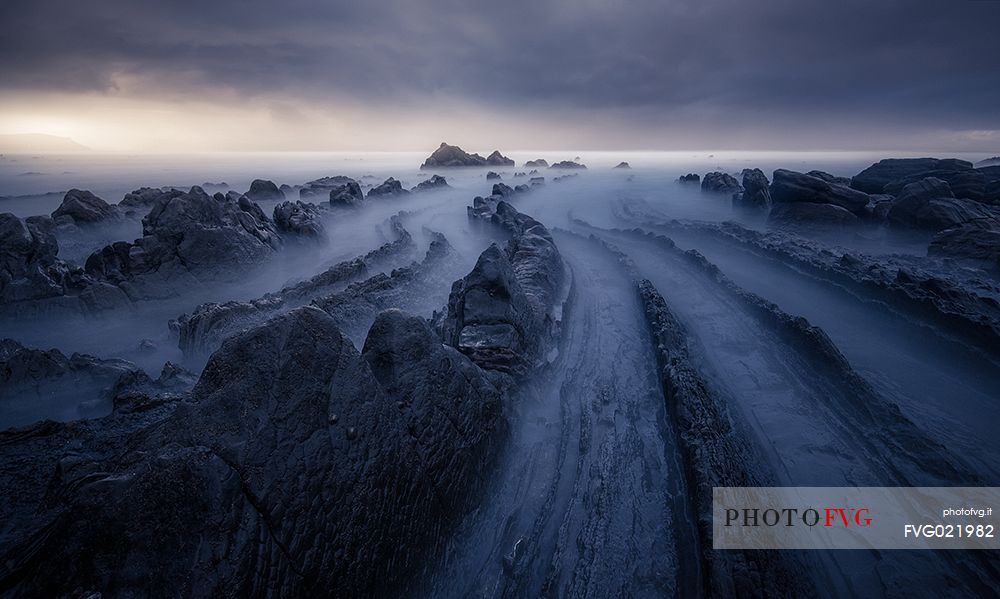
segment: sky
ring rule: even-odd
[[[1000,152],[1000,0],[377,0],[348,2],[309,0],[162,0],[154,3],[128,0],[2,0],[0,8],[0,134],[37,133],[66,136],[97,150],[144,152],[235,150],[423,150],[446,141],[471,148],[619,150],[915,150]]]

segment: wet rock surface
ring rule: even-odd
[[[769,210],[772,203],[769,187],[769,182],[765,174],[759,169],[744,169],[742,176],[742,192],[735,193],[733,197],[733,206],[741,208],[755,210]]]
[[[773,181],[770,187],[770,194],[775,204],[805,203],[837,206],[855,215],[860,215],[868,204],[870,199],[868,195],[851,188],[831,182],[821,178],[783,169],[779,169],[774,172]],[[827,210],[821,214],[831,214],[835,211]]]

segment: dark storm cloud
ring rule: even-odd
[[[455,0],[344,2],[247,0],[138,2],[131,0],[6,0],[0,8],[0,76],[6,92],[71,91],[114,92],[125,78],[141,86],[127,93],[163,98],[237,94],[251,98],[356,99],[375,106],[404,107],[410,103],[446,97],[490,107],[515,106],[539,110],[610,110],[645,118],[661,115],[769,122],[847,119],[884,125],[916,125],[955,129],[1000,129],[1000,77],[997,73],[999,2],[930,0],[841,1],[743,0],[662,1],[644,0],[513,0],[485,3]]]

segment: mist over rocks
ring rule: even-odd
[[[546,227],[500,200],[490,219],[512,236],[504,250],[495,244],[482,253],[476,268],[452,287],[447,320],[438,315],[437,325],[395,309],[377,315],[359,353],[326,312],[314,306],[297,308],[229,338],[211,357],[192,390],[188,376],[168,366],[157,380],[129,371],[115,386],[114,408],[110,416],[73,425],[44,424],[0,436],[0,453],[12,467],[0,469],[0,485],[25,491],[0,507],[0,517],[14,524],[0,540],[2,553],[19,556],[16,578],[3,581],[22,594],[57,595],[73,588],[110,589],[129,595],[154,585],[209,597],[235,589],[250,595],[348,594],[389,593],[429,557],[428,550],[473,505],[506,436],[511,364],[522,374],[540,363],[558,329],[552,315],[564,267]],[[498,331],[465,328],[505,324],[509,333],[532,333],[515,339]],[[177,230],[151,218],[151,231]],[[453,315],[471,320],[456,328]],[[491,297],[485,288],[510,293]]]
[[[299,188],[299,199],[303,201],[316,201],[333,200],[335,191],[339,194],[343,192],[346,188],[353,191],[353,186],[357,186],[360,191],[360,186],[356,180],[343,175],[325,177],[307,182]]]
[[[132,243],[117,242],[91,254],[84,269],[91,276],[118,286],[133,300],[172,297],[188,285],[199,285],[204,282],[232,279],[246,269],[259,264],[273,255],[283,245],[274,224],[263,213],[259,206],[245,197],[208,196],[200,187],[194,186],[187,193],[162,195],[157,199],[149,213],[142,219],[143,236]]]
[[[493,171],[489,171],[486,175],[486,179],[489,181],[490,180],[498,180],[502,179],[501,175]]]
[[[701,180],[700,175],[693,173],[689,173],[678,178],[678,182],[685,184],[700,184]]]

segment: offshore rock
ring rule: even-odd
[[[425,161],[420,168],[424,169],[442,167],[474,167],[487,165],[487,159],[477,154],[469,154],[457,146],[451,146],[443,141],[438,148]]]
[[[543,168],[549,166],[548,162],[544,159],[540,159],[530,160],[525,162],[524,166],[527,168]]]
[[[359,207],[364,202],[364,195],[358,182],[353,180],[349,180],[343,183],[334,183],[329,188],[329,201],[331,206],[352,208]]]
[[[498,173],[491,171],[489,171],[486,175],[486,179],[489,180],[499,180],[502,178]]]
[[[631,168],[628,162],[623,161],[614,167],[616,169],[631,169]]]
[[[680,176],[677,181],[684,184],[700,184],[700,175],[692,173]]]

